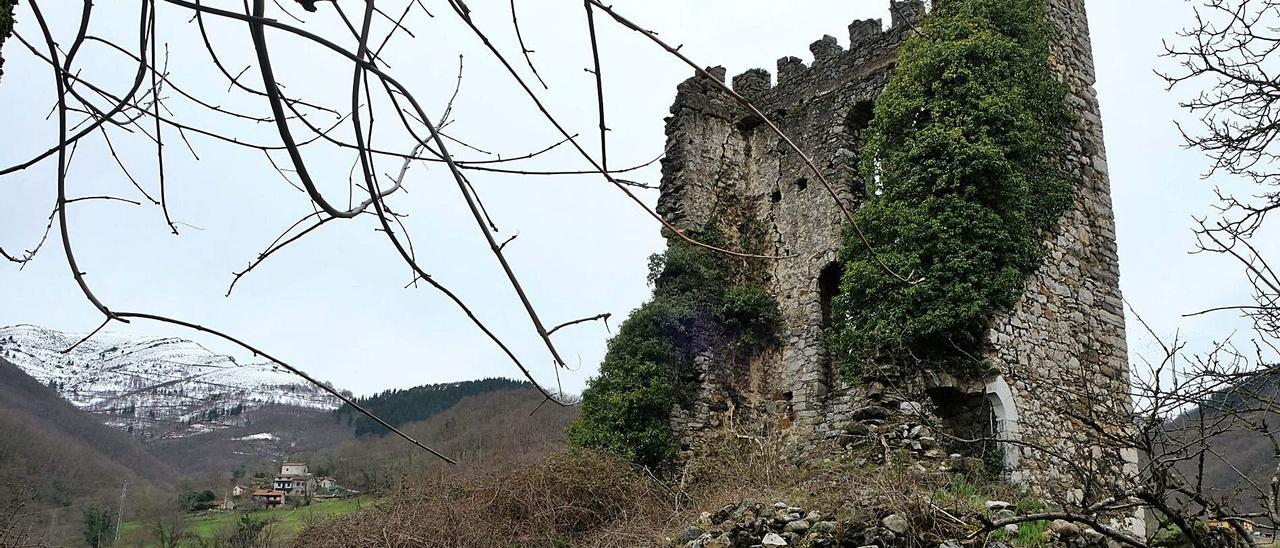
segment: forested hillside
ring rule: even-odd
[[[1176,444],[1183,446],[1183,454],[1190,454],[1200,450],[1202,439],[1206,442],[1208,449],[1202,462],[1199,458],[1186,458],[1179,467],[1187,478],[1201,478],[1205,486],[1225,496],[1235,504],[1248,511],[1265,511],[1256,498],[1258,486],[1270,486],[1277,473],[1278,454],[1274,443],[1275,425],[1280,424],[1280,416],[1274,404],[1280,400],[1280,371],[1271,371],[1249,377],[1206,398],[1197,409],[1192,409],[1164,426]]]
[[[0,359],[0,509],[20,497],[26,504],[24,511],[31,511],[32,520],[45,530],[63,531],[79,523],[82,508],[89,504],[114,504],[119,498],[122,485],[127,482],[132,493],[143,493],[167,485],[174,474],[172,468],[149,455],[138,443],[123,432],[101,424],[96,417],[78,409],[58,396],[55,391],[31,378],[10,362]]]
[[[449,465],[394,436],[368,436],[344,443],[335,449],[314,457],[310,461],[320,473],[342,479],[345,486],[368,492],[386,492],[405,480],[413,481],[444,475],[505,468],[513,464],[530,463],[565,447],[565,427],[579,412],[578,407],[561,407],[550,404],[539,406],[546,399],[534,388],[524,385],[510,390],[491,390],[485,393],[461,398],[451,407],[426,420],[402,425],[405,432],[459,462],[457,466]]]
[[[426,385],[407,389],[393,389],[371,396],[356,398],[356,403],[395,426],[425,420],[450,408],[465,398],[496,391],[530,387],[530,383],[503,378],[488,378],[454,383]],[[357,436],[373,433],[385,433],[385,428],[345,405],[334,412],[352,428]]]

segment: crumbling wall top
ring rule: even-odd
[[[842,48],[835,36],[827,35],[809,45],[813,60],[809,65],[799,57],[789,56],[778,59],[776,65],[777,83],[768,69],[760,68],[750,69],[729,79],[730,87],[744,97],[755,102],[785,102],[803,101],[807,97],[829,88],[854,76],[883,68],[895,60],[897,49],[918,25],[925,12],[924,0],[890,0],[891,26],[886,29],[880,19],[856,20],[848,26],[849,49]],[[698,94],[722,95],[718,85],[709,82],[695,83],[706,78],[699,73],[680,86],[673,114],[683,107],[694,107],[698,110],[726,106],[723,102],[693,95]],[[726,71],[722,66],[706,69],[720,83],[726,82]]]
[[[917,25],[925,13],[926,9],[923,0],[891,0],[890,5],[892,24],[895,27]]]

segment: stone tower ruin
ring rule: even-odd
[[[1075,199],[1047,239],[1045,262],[1028,280],[1021,301],[992,319],[984,352],[999,372],[984,379],[957,379],[940,372],[921,371],[919,383],[939,416],[963,435],[985,432],[1000,441],[1005,473],[1040,493],[1082,500],[1086,495],[1076,466],[1086,466],[1101,479],[1119,477],[1123,466],[1133,466],[1132,456],[1103,440],[1108,435],[1125,435],[1131,406],[1123,314],[1113,216],[1088,25],[1083,0],[1048,0],[1050,25],[1057,33],[1051,50],[1051,69],[1068,87],[1068,102],[1075,119],[1060,159],[1075,185]],[[803,444],[838,437],[859,417],[864,402],[882,388],[843,381],[825,346],[825,334],[830,325],[830,303],[842,274],[837,259],[844,219],[836,202],[809,174],[801,159],[782,144],[780,138],[703,75],[680,83],[666,128],[667,145],[658,210],[675,228],[695,233],[708,225],[741,222],[724,216],[740,215],[766,228],[766,252],[794,258],[769,262],[766,287],[779,303],[783,324],[778,346],[744,365],[712,355],[698,357],[690,370],[679,372],[690,398],[673,413],[673,427],[687,448],[707,432],[750,424],[779,430]],[[855,21],[850,27],[847,51],[830,35],[811,44],[812,63],[790,56],[777,60],[776,86],[767,70],[753,69],[731,79],[732,88],[753,102],[816,161],[849,209],[858,207],[860,190],[859,151],[876,100],[894,71],[899,48],[926,12],[920,0],[892,0],[892,20],[887,30],[879,20]],[[709,70],[723,82],[724,69]]]

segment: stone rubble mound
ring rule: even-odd
[[[846,546],[862,546],[874,544],[891,544],[897,533],[885,527],[871,527],[850,534],[846,526],[827,517],[820,511],[778,502],[772,505],[747,500],[735,505],[727,505],[713,513],[704,511],[697,525],[688,527],[669,544],[674,548],[773,548],[787,546],[833,547]],[[904,519],[901,531],[906,531]]]
[[[985,465],[981,459],[966,456],[950,451],[933,431],[939,421],[924,404],[873,391],[849,413],[849,420],[836,437],[844,449],[851,450],[860,448],[872,450],[869,456],[858,460],[859,465],[870,463],[883,464],[896,452],[908,454],[921,470],[962,473],[981,473]]]
[[[667,539],[667,545],[673,548],[771,548],[790,547],[813,548],[904,548],[934,546],[938,548],[1012,548],[1009,543],[996,539],[1017,537],[1017,526],[1010,526],[993,536],[980,535],[972,539],[928,539],[914,531],[910,520],[896,513],[881,512],[879,520],[856,523],[841,520],[817,510],[780,502],[769,505],[749,500],[736,504],[729,504],[714,512],[703,512],[696,525],[689,526],[674,538]],[[1116,548],[1115,543],[1090,528],[1060,520],[1054,520],[1036,545],[1043,547],[1066,548]],[[1000,501],[987,501],[989,517],[999,519],[1013,516],[1008,504]]]

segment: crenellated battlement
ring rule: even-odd
[[[844,49],[835,36],[827,35],[809,45],[812,61],[807,63],[799,57],[789,56],[778,59],[776,63],[777,84],[769,70],[762,68],[748,69],[728,81],[732,89],[745,97],[754,99],[763,97],[771,92],[784,95],[803,93],[803,89],[789,89],[794,86],[810,85],[824,79],[837,80],[845,77],[846,73],[867,67],[868,63],[894,54],[912,28],[919,24],[920,18],[924,13],[924,6],[921,0],[892,0],[894,20],[891,26],[886,29],[880,19],[856,20],[848,26],[849,49]],[[727,70],[723,67],[713,67],[706,70],[722,83],[726,82]],[[697,72],[692,79],[703,78]],[[782,87],[781,93],[774,91]]]
[[[808,63],[796,56],[781,57],[777,62],[777,82],[771,72],[762,68],[751,68],[729,79],[727,69],[720,66],[706,68],[705,73],[747,99],[790,134],[808,133],[814,117],[845,121],[852,125],[849,131],[833,132],[822,142],[813,142],[806,152],[817,157],[830,156],[836,159],[832,176],[841,181],[842,200],[849,204],[857,203],[860,185],[856,172],[858,141],[855,128],[868,122],[870,105],[888,82],[900,47],[920,22],[923,6],[921,0],[894,0],[894,23],[886,28],[880,19],[857,20],[849,25],[849,48],[843,48],[835,37],[827,35],[809,45],[812,60]],[[760,121],[699,71],[678,86],[668,130],[669,144],[664,164],[664,181],[682,180],[675,170],[704,160],[688,156],[703,154],[698,145],[675,140],[673,132],[686,122],[697,123],[703,119],[719,119],[744,128],[756,127]],[[676,226],[695,231],[709,221],[710,210],[700,211],[712,199],[689,197],[683,184],[668,185],[659,200],[658,211]],[[768,193],[782,196],[780,202],[792,197],[791,189],[776,189]],[[813,245],[814,251],[832,249],[833,242],[826,241]],[[827,195],[828,207],[836,207]],[[851,111],[849,105],[859,105]]]

